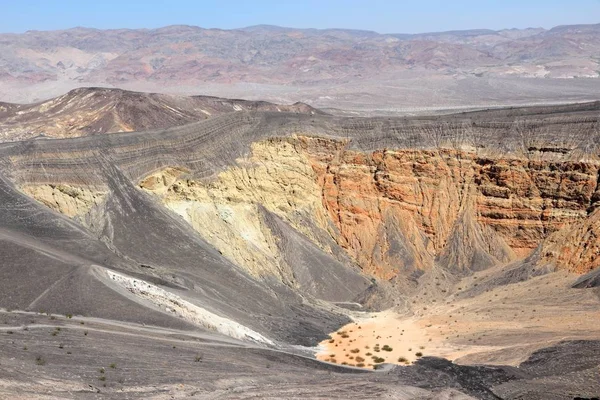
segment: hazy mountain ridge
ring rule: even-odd
[[[232,83],[245,82],[280,84],[309,84],[346,81],[378,74],[422,69],[444,74],[565,78],[580,77],[597,77],[599,69],[597,55],[600,50],[600,25],[573,25],[549,29],[477,30],[416,34],[379,34],[375,32],[339,29],[298,29],[269,26],[257,26],[233,30],[207,29],[190,26],[171,26],[155,29],[129,29],[101,30],[80,27],[61,31],[31,31],[21,34],[0,34],[0,74],[4,80],[32,83],[54,80],[118,84],[133,81],[163,82],[171,85],[204,82]]]

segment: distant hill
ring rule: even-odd
[[[206,96],[179,96],[151,93],[133,92],[119,89],[97,88],[79,88],[59,97],[38,103],[27,105],[0,103],[0,140],[5,141],[25,139],[42,135],[57,138],[84,136],[88,135],[164,128],[181,125],[230,112],[243,111],[273,111],[314,114],[323,112],[302,103],[290,105],[280,105],[262,101],[235,100]]]

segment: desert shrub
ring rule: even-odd
[[[112,363],[108,366],[112,369],[116,369],[116,363]]]
[[[361,363],[365,361],[365,359],[359,356],[356,356],[355,360],[357,361],[355,362]]]
[[[404,357],[399,357],[398,360],[398,362],[405,363],[409,361]]]
[[[193,360],[196,362],[200,362],[202,359],[202,355],[196,355],[195,359]]]
[[[355,354],[360,352],[360,349],[357,348],[355,349],[350,350],[350,352]]]
[[[373,356],[373,362],[376,363],[382,363],[386,360],[383,358],[379,357],[375,356],[374,358]]]
[[[382,350],[390,352],[393,351],[393,347],[392,349],[389,345],[384,345],[382,348]]]
[[[37,356],[36,359],[36,364],[42,366],[46,364],[46,360],[41,356]]]
[[[422,357],[423,355],[423,353],[422,352],[418,352],[414,354],[418,357]]]

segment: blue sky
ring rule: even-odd
[[[101,28],[153,28],[174,24],[186,24],[212,28],[228,29],[260,24],[271,24],[283,26],[305,28],[347,28],[373,30],[384,33],[413,33],[459,29],[484,28],[499,29],[506,28],[543,27],[547,28],[561,24],[600,23],[600,0],[444,0],[414,0],[410,1],[390,0],[303,0],[297,1],[275,0],[174,0],[168,1],[144,0],[0,0],[0,32],[22,32],[28,30],[42,30],[63,29],[78,26]]]

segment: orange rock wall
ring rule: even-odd
[[[367,272],[383,278],[390,278],[403,271],[428,269],[444,249],[459,216],[465,213],[472,215],[477,223],[496,232],[514,252],[514,258],[524,257],[532,252],[543,240],[569,223],[585,219],[596,189],[598,176],[598,165],[594,163],[576,162],[550,162],[504,157],[492,158],[479,156],[474,152],[447,149],[433,150],[380,150],[369,153],[348,150],[345,142],[323,139],[300,137],[298,144],[309,157],[322,190],[323,204],[338,231],[335,235],[338,242]]]

